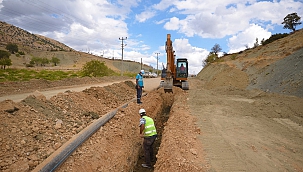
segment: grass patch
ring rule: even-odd
[[[13,81],[28,81],[32,79],[39,79],[52,80],[50,81],[56,80],[60,80],[66,78],[70,78],[77,77],[81,76],[79,72],[70,71],[64,72],[66,71],[55,71],[43,70],[39,71],[24,69],[7,69],[5,70],[0,70],[0,82]]]

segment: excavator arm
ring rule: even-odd
[[[167,38],[165,47],[166,49],[167,58],[166,75],[165,79],[163,83],[164,91],[167,92],[172,92],[173,85],[173,81],[174,61],[174,53],[172,45],[171,36],[170,34],[167,34]]]

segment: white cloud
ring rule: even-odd
[[[156,12],[155,14],[155,11],[145,11],[141,13],[137,15],[136,15],[135,19],[136,17],[136,21],[139,21],[140,23],[144,22],[149,19],[155,16]]]
[[[175,54],[177,59],[178,58],[187,58],[189,63],[189,73],[192,74],[196,74],[201,71],[202,67],[202,61],[204,61],[209,53],[207,50],[197,47],[195,47],[190,44],[188,39],[175,39],[173,42],[173,46],[176,51]]]
[[[172,17],[174,18],[171,18],[169,22],[167,22],[164,26],[165,29],[170,30],[178,30],[179,29],[180,21],[177,17]]]
[[[253,23],[250,27],[243,31],[229,38],[228,43],[230,50],[228,53],[232,53],[241,51],[246,49],[246,46],[251,47],[249,48],[253,47],[254,43],[256,42],[256,38],[258,38],[258,42],[260,45],[261,40],[264,39],[266,40],[267,39],[271,36],[271,32],[266,31],[266,30],[259,26],[254,24]]]
[[[267,1],[249,1],[250,5],[246,5],[247,1],[237,0],[229,0],[221,1],[205,0],[203,1],[184,1],[172,2],[172,6],[176,7],[179,13],[186,14],[183,18],[175,16],[171,18],[171,20],[166,23],[164,28],[168,30],[178,30],[179,33],[184,33],[186,36],[191,37],[197,35],[203,38],[223,38],[227,36],[234,35],[250,27],[250,24],[256,23],[263,27],[271,28],[275,25],[280,25],[286,15],[291,12],[296,11],[302,11],[303,4],[299,2],[295,2],[291,0],[284,0],[271,2]],[[215,8],[208,8],[213,7]]]

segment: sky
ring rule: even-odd
[[[166,66],[166,60],[165,43],[167,34],[171,34],[171,38],[175,52],[176,58],[187,58],[189,62],[189,74],[198,74],[203,67],[202,63],[210,52],[212,47],[217,43],[222,48],[221,53],[234,53],[244,50],[248,47],[253,47],[257,37],[259,41],[268,39],[272,34],[281,33],[289,33],[290,29],[283,29],[282,23],[285,15],[296,12],[303,20],[303,0],[153,0],[149,1],[145,0],[25,0],[0,0],[0,20],[28,31],[35,34],[39,34],[59,41],[76,50],[90,53],[108,58],[122,59],[122,38],[123,40],[123,60],[130,60],[140,62],[161,70],[163,65]],[[298,29],[303,28],[303,23],[295,28]]]

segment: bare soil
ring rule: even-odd
[[[184,91],[179,88],[174,88],[173,94],[164,93],[162,89],[151,91],[143,98],[143,105],[130,102],[126,108],[120,109],[116,116],[108,123],[100,128],[97,132],[75,151],[57,171],[212,171],[303,171],[302,161],[303,157],[303,133],[302,124],[299,119],[302,119],[302,109],[303,99],[298,97],[265,92],[258,90],[247,90],[236,87],[226,87],[212,83],[212,89],[206,89],[209,83],[197,78],[190,78],[190,91]],[[1,102],[1,171],[30,171],[53,153],[66,142],[96,119],[122,104],[134,98],[135,94],[134,84],[131,80],[104,87],[95,87],[79,92],[69,92],[61,93],[48,100],[42,95],[30,96],[19,103],[8,101]],[[147,114],[155,119],[161,141],[155,144],[156,156],[156,161],[153,169],[145,169],[139,166],[143,161],[142,140],[139,136],[139,129],[138,125],[139,117],[138,112],[139,108],[146,108]]]
[[[217,171],[221,172],[230,171],[303,171],[303,97],[302,93],[303,87],[302,81],[303,67],[302,47],[303,41],[299,41],[294,45],[292,41],[282,39],[275,43],[276,49],[271,46],[262,47],[253,53],[246,52],[242,54],[235,60],[229,60],[225,56],[223,62],[209,65],[198,74],[196,78],[189,78],[190,89],[185,91],[175,87],[172,93],[164,93],[162,88],[155,90],[151,89],[146,90],[148,94],[143,97],[143,104],[139,105],[131,101],[135,98],[134,79],[117,83],[103,87],[91,87],[79,92],[73,91],[66,91],[47,98],[43,94],[43,90],[64,88],[71,85],[88,84],[93,83],[91,79],[86,78],[60,82],[30,81],[25,83],[1,83],[0,88],[1,96],[36,91],[33,95],[29,96],[20,102],[5,100],[0,103],[0,147],[1,151],[0,160],[0,170],[5,172],[16,171],[26,172],[34,170],[64,144],[96,120],[128,101],[128,106],[120,109],[113,119],[103,126],[83,144],[59,167],[57,171],[164,171]],[[143,169],[140,165],[143,161],[142,140],[139,136],[139,117],[138,112],[139,108],[145,108],[148,115],[154,118],[160,136],[155,144],[156,158],[153,169]],[[302,29],[298,35],[294,34],[290,36],[302,40]],[[156,88],[160,83],[156,81],[147,85]],[[110,78],[118,81],[122,78]],[[287,47],[288,43],[294,48]],[[99,81],[95,82],[103,82],[102,77]]]

